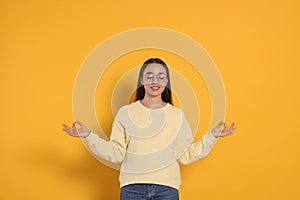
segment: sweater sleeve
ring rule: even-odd
[[[211,150],[218,139],[210,132],[202,136],[202,139],[194,143],[190,144],[188,148],[186,150],[180,157],[178,160],[179,160],[179,162],[186,165],[196,161],[208,155]]]
[[[116,163],[122,162],[126,152],[127,146],[125,135],[125,130],[122,124],[120,123],[119,119],[119,115],[120,109],[113,122],[111,135],[110,136],[110,141],[106,141],[106,140],[101,138],[96,134],[91,131],[90,135],[85,138],[83,138],[87,141],[89,149],[97,156],[111,162]]]
[[[176,157],[179,162],[186,165],[196,161],[208,155],[208,154],[218,139],[210,132],[202,136],[202,139],[194,143],[192,143],[194,139],[193,136],[191,129],[187,120],[182,110],[181,113],[181,125],[179,131],[175,140],[173,143],[173,147],[175,154]]]

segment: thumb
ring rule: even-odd
[[[73,125],[74,123],[74,125],[77,124],[81,126],[83,125],[82,122],[75,120],[77,121],[74,121]]]

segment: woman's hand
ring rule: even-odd
[[[63,124],[64,128],[62,130],[64,131],[71,136],[76,137],[81,137],[86,138],[88,135],[89,137],[90,131],[83,123],[79,121],[75,121],[75,123],[74,121],[71,128],[65,124]],[[80,127],[78,129],[76,126],[77,123]]]
[[[222,137],[226,136],[231,135],[236,128],[235,126],[234,128],[234,124],[233,122],[229,129],[228,128],[228,127],[225,122],[221,121],[220,121],[218,125],[211,131],[214,136],[217,137]],[[224,129],[222,131],[221,129],[222,125],[224,125]]]

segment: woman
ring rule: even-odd
[[[193,143],[193,135],[182,109],[173,106],[169,71],[165,62],[158,58],[150,58],[142,65],[139,75],[135,101],[128,105],[122,106],[115,117],[112,128],[112,132],[109,141],[100,138],[90,130],[80,121],[75,121],[71,128],[64,124],[63,130],[71,136],[84,138],[88,143],[89,147],[93,153],[111,162],[122,162],[119,179],[121,188],[120,200],[126,200],[161,199],[165,200],[170,199],[174,200],[179,199],[178,190],[181,182],[180,175],[179,162],[183,164],[188,164],[198,160],[204,157],[208,154],[218,138],[232,134],[236,128],[233,122],[230,128],[222,121],[211,131],[203,136],[198,142]],[[80,127],[76,128],[77,123]],[[223,130],[220,129],[224,126]]]

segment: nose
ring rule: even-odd
[[[157,78],[157,76],[153,76],[152,81],[151,79],[151,83],[158,83]]]

